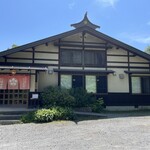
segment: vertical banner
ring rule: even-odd
[[[19,83],[19,89],[25,90],[26,89],[30,89],[30,83],[29,85],[30,81],[30,76],[28,75],[20,75],[19,77],[18,75]]]
[[[8,89],[19,89],[19,81],[17,76],[8,76]]]
[[[7,79],[8,79],[6,75],[0,75],[0,89],[4,89],[3,90],[7,89]]]

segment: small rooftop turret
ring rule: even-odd
[[[87,26],[93,29],[96,29],[101,27],[90,22],[87,16],[87,12],[86,12],[82,21],[78,23],[72,24],[70,25],[75,28],[79,28],[85,26]]]

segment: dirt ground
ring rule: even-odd
[[[4,125],[0,125],[0,150],[150,150],[150,116],[131,116],[129,117],[124,117],[105,119],[85,120],[83,121],[81,120],[77,122],[67,121],[56,122],[41,124],[26,124]]]

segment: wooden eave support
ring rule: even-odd
[[[112,48],[112,46],[104,46],[106,45],[102,46],[104,45],[89,44],[84,43],[84,45],[80,44],[82,43],[77,44],[79,43],[71,44],[73,43],[56,43],[55,41],[54,46],[58,46],[71,47],[76,47],[83,48],[83,45],[86,49],[87,48],[102,48],[107,49],[105,48],[110,49]]]

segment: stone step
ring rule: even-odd
[[[0,120],[19,120],[21,118],[22,114],[14,115],[15,114],[8,115],[4,114],[6,115],[0,114]]]
[[[8,109],[10,108],[4,109],[6,108],[0,108],[0,116],[1,114],[4,115],[20,115],[25,114],[29,112],[37,110],[38,109]]]
[[[8,125],[21,123],[21,121],[19,120],[0,120],[0,125]]]
[[[28,113],[28,111],[10,111],[6,112],[0,112],[0,115],[22,115]]]

